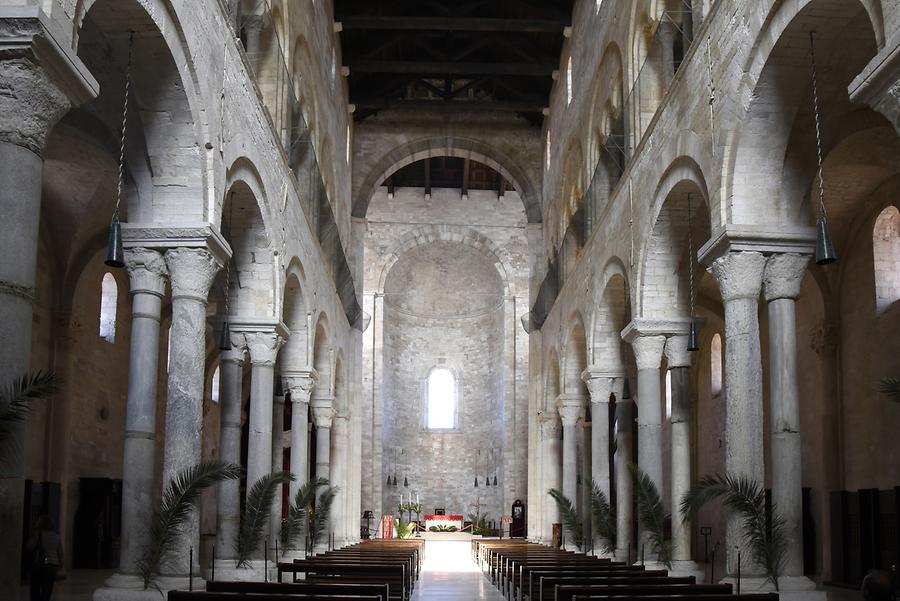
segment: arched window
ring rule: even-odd
[[[573,68],[572,57],[570,56],[567,61],[566,74],[566,91],[567,105],[571,103],[573,96]]]
[[[722,344],[721,337],[718,333],[713,336],[710,349],[710,368],[711,378],[710,382],[711,388],[711,396],[721,395],[723,382],[722,373]]]
[[[217,403],[219,402],[220,386],[220,366],[217,366],[212,376],[210,387],[210,393],[212,402]]]
[[[889,206],[882,211],[876,220],[873,232],[873,252],[876,306],[876,314],[881,314],[900,298],[900,212],[895,206]]]
[[[348,165],[350,164],[351,144],[351,134],[350,125],[348,125],[346,131],[346,161]]]
[[[115,343],[116,321],[118,290],[116,281],[114,277],[111,273],[106,273],[103,278],[101,284],[101,299],[100,312],[99,333],[100,337],[111,343]]]
[[[447,368],[435,368],[430,373],[427,380],[426,417],[426,425],[428,429],[452,429],[456,427],[457,404],[457,388],[455,375]]]
[[[545,154],[545,166],[548,171],[550,167],[551,157],[551,130],[548,128],[546,135]]]
[[[665,411],[666,419],[670,419],[672,415],[672,389],[671,370],[667,369],[665,377]]]

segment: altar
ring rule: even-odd
[[[429,532],[432,527],[443,528],[455,527],[458,530],[462,529],[464,518],[462,515],[425,515],[424,518],[425,526],[425,530]]]

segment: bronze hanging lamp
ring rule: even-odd
[[[124,96],[122,114],[120,148],[118,167],[117,189],[115,206],[110,224],[105,263],[108,267],[121,268],[125,266],[121,226],[119,217],[124,174],[125,148],[127,126],[128,104],[131,81],[130,75],[133,55],[133,43],[134,35],[132,31],[129,41],[129,51],[126,71]]]
[[[838,257],[834,247],[827,221],[827,215],[824,200],[824,184],[822,150],[821,129],[821,117],[819,108],[817,88],[817,75],[815,57],[815,46],[814,42],[815,32],[811,31],[810,36],[812,83],[812,97],[815,122],[815,127],[817,154],[817,170],[819,193],[819,213],[816,231],[817,235],[815,249],[815,260],[817,265],[826,265],[836,262]]]

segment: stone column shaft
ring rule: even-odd
[[[284,471],[284,415],[285,397],[281,394],[275,394],[273,398],[272,423],[272,436],[271,471],[276,472]],[[276,542],[280,539],[282,508],[283,486],[279,484],[271,510],[269,537],[270,557],[275,557]],[[281,544],[276,546],[281,552]]]
[[[0,19],[0,43],[4,50],[0,62],[0,78],[4,88],[0,98],[0,213],[4,221],[0,244],[0,338],[0,386],[25,374],[30,366],[34,291],[42,186],[43,152],[47,138],[57,122],[71,107],[97,96],[98,85],[65,40],[56,40],[40,7],[5,7]],[[20,452],[0,464],[0,552],[0,598],[15,599],[19,591],[24,488],[24,453]],[[25,430],[24,424],[13,432],[11,443],[16,448],[22,449]]]
[[[332,505],[329,519],[330,523],[330,532],[335,534],[335,549],[346,545],[346,529],[344,504],[349,493],[349,481],[347,469],[350,417],[345,415],[338,415],[333,418],[331,465],[331,480],[338,490]]]
[[[782,573],[786,576],[803,577],[802,493],[802,476],[799,387],[797,373],[796,302],[809,260],[809,255],[781,254],[768,258],[764,276],[765,296],[768,303],[770,420],[771,424],[772,499],[775,509],[785,520],[788,547]]]
[[[129,273],[132,302],[131,341],[129,352],[129,373],[123,465],[129,466],[123,473],[122,493],[120,571],[125,574],[137,574],[137,561],[142,553],[153,505],[156,439],[156,415],[161,305],[165,290],[167,271],[163,256],[157,251],[138,248],[125,250],[126,264]]]
[[[220,363],[220,427],[219,460],[239,466],[241,458],[241,410],[242,400],[244,351],[240,349],[222,352]],[[240,480],[225,480],[218,484],[217,511],[216,559],[235,559],[235,542],[240,520]]]
[[[316,477],[327,479],[333,487],[331,468],[332,464],[331,457],[331,430],[334,417],[334,410],[332,406],[332,399],[321,399],[315,399],[312,412],[316,430]],[[334,525],[330,518],[324,534],[326,539],[318,542],[314,547],[316,552],[327,549],[327,538]]]
[[[248,419],[249,423],[247,473],[247,493],[260,478],[272,473],[273,404],[274,400],[274,367],[278,350],[284,340],[275,332],[245,333],[251,364],[251,393]]]
[[[579,469],[577,461],[577,447],[578,425],[583,422],[585,414],[583,399],[560,399],[558,409],[563,428],[562,477],[562,493],[571,501],[573,505],[577,507],[577,477]],[[582,404],[565,404],[571,401]]]
[[[542,488],[539,492],[544,499],[543,541],[547,544],[552,544],[552,524],[559,522],[559,513],[556,504],[547,494],[550,489],[560,490],[562,486],[561,443],[561,434],[562,424],[557,414],[545,413],[539,417],[543,461],[542,470]]]
[[[749,477],[764,486],[762,374],[758,316],[758,301],[766,258],[758,252],[728,252],[713,261],[710,269],[719,284],[725,309],[725,471],[731,475]],[[742,571],[744,575],[761,573],[759,566],[749,566],[750,550],[744,542],[742,519],[734,514],[728,520],[726,531],[726,571],[728,575],[736,574],[738,548],[742,552],[743,562]]]
[[[617,529],[617,545],[616,556],[619,561],[627,561],[630,549],[630,559],[634,559],[635,553],[631,546],[633,541],[632,526],[634,518],[633,507],[633,485],[628,466],[633,463],[633,437],[634,403],[629,399],[623,399],[617,393],[616,412],[616,442],[615,465],[616,505]]]
[[[197,465],[201,459],[201,435],[203,419],[203,400],[205,361],[206,308],[208,291],[221,262],[208,251],[200,248],[175,248],[165,252],[166,261],[171,278],[172,294],[172,322],[170,330],[170,345],[163,482],[164,488],[184,469]],[[189,550],[194,549],[194,573],[198,573],[199,548],[199,521],[196,509],[194,510],[182,534],[178,536],[172,553],[164,568],[166,576],[186,576],[189,572]]]
[[[610,503],[612,498],[611,493],[612,485],[610,467],[610,423],[609,419],[610,403],[610,397],[617,378],[604,375],[600,372],[589,369],[583,375],[591,396],[591,481],[589,488],[595,484],[604,494]],[[597,553],[602,545],[600,541],[595,541],[594,548]],[[594,525],[592,534],[596,537],[596,525]]]
[[[690,490],[692,477],[691,470],[691,425],[692,411],[690,395],[690,373],[691,355],[687,348],[687,336],[678,335],[668,338],[666,345],[666,352],[671,381],[671,497],[672,527],[672,559],[676,561],[691,561],[691,522],[683,522],[679,511],[681,499]]]

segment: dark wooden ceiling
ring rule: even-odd
[[[395,187],[407,187],[424,188],[425,194],[430,194],[433,188],[459,189],[464,196],[471,190],[492,190],[497,192],[498,196],[513,188],[502,175],[489,166],[474,160],[447,156],[440,156],[417,161],[399,169],[386,179],[383,185],[392,193]]]
[[[356,106],[356,120],[361,121],[383,109],[435,109],[446,111],[502,110],[520,114],[536,125],[541,123],[543,107],[547,107],[554,69],[558,69],[564,28],[570,25],[573,0],[459,0],[455,2],[432,0],[335,0],[335,20],[342,24],[341,40],[344,64],[350,68],[350,102]]]

